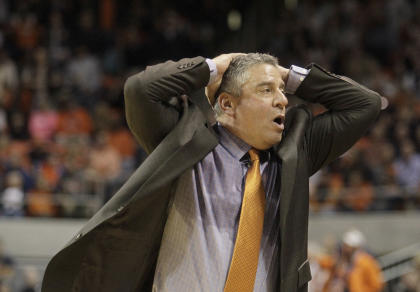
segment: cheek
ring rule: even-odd
[[[264,122],[268,120],[271,114],[270,109],[267,105],[263,103],[256,104],[253,112],[254,119],[258,120],[260,122]]]
[[[247,125],[247,128],[252,128],[254,129],[263,127],[265,125],[265,121],[270,117],[270,113],[269,108],[266,103],[260,102],[249,102],[242,105],[237,113],[238,122],[239,120],[243,125]]]
[[[248,127],[256,128],[257,127],[261,124],[260,122],[264,115],[262,114],[260,110],[258,110],[255,108],[249,108],[246,112],[245,111],[241,117],[242,122],[245,124],[247,124]]]

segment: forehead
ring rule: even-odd
[[[247,70],[247,77],[246,81],[243,85],[252,85],[257,86],[262,83],[269,83],[282,84],[283,82],[282,78],[281,77],[280,70],[274,66],[269,64],[258,64],[251,67]]]

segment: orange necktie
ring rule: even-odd
[[[254,285],[258,262],[264,219],[265,194],[260,173],[260,163],[257,150],[251,149],[249,153],[252,163],[251,167],[248,169],[246,178],[245,187],[237,235],[230,267],[224,290],[224,292],[252,292],[254,289]]]

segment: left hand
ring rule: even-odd
[[[229,54],[222,54],[214,58],[213,59],[216,65],[217,69],[217,76],[214,82],[210,84],[205,88],[205,92],[207,97],[208,98],[211,105],[213,105],[216,97],[214,96],[221,83],[222,78],[224,73],[228,67],[233,58],[239,55],[244,55],[244,53],[231,53]]]
[[[281,66],[282,65],[278,65],[278,68],[280,72],[281,76],[281,77],[283,80],[286,85],[288,79],[289,73],[290,70],[286,68]]]

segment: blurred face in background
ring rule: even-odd
[[[342,247],[341,245],[342,250],[342,254],[345,259],[350,260],[353,254],[356,250],[356,248],[349,245],[345,243],[342,243]]]

